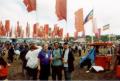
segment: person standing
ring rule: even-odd
[[[64,43],[64,47],[63,56],[62,55],[63,59],[64,69],[65,80],[71,80],[72,78],[72,71],[74,71],[74,62],[73,64],[74,60],[74,57],[71,49],[69,48],[68,43]]]
[[[48,50],[48,44],[46,44],[48,43],[44,44],[42,50],[40,51],[38,56],[39,64],[38,70],[40,70],[40,72],[39,75],[40,73],[39,78],[41,80],[48,80],[48,79],[50,75],[50,70],[51,56],[51,52],[52,51]]]
[[[81,55],[82,48],[80,44],[78,47],[79,58]]]
[[[28,45],[24,45],[23,49],[20,53],[20,58],[22,62],[22,71],[25,77],[26,77],[26,70],[27,68],[26,67],[27,61],[25,57],[27,53],[29,50],[29,46]]]
[[[58,42],[54,43],[54,48],[52,52],[52,79],[55,80],[62,80],[62,64],[63,66],[62,61],[62,51],[59,47],[58,43],[56,43]]]
[[[7,78],[8,74],[8,69],[7,64],[3,58],[1,56],[0,59],[0,80],[5,80]]]
[[[37,80],[38,66],[38,61],[37,57],[41,49],[38,49],[35,45],[31,45],[30,49],[27,53],[25,57],[27,61],[26,67],[28,75],[27,73],[28,76],[28,79],[31,80]]]
[[[117,59],[116,62],[117,60],[117,65],[120,65],[120,43],[118,46],[116,57],[117,55]]]
[[[9,63],[13,63],[15,52],[14,51],[14,47],[11,43],[11,45],[9,45],[8,55],[8,59]]]

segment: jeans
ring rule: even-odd
[[[27,75],[28,79],[33,80],[37,80],[37,75],[38,71],[37,68],[33,69],[32,69],[28,67],[27,68]]]
[[[69,71],[68,67],[64,67],[64,72],[65,80],[72,80],[72,76],[70,75],[73,73]]]
[[[52,66],[52,79],[55,80],[62,80],[62,66]]]
[[[50,64],[46,65],[42,65],[41,63],[41,68],[39,78],[41,80],[48,80],[48,79],[50,75]]]

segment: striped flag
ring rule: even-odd
[[[105,31],[109,29],[110,28],[110,24],[105,25],[103,27],[103,31]]]
[[[93,19],[93,8],[86,17],[84,21],[84,25],[85,24],[90,20]]]

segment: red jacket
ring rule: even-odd
[[[1,69],[0,67],[0,77],[3,77],[8,75],[8,67],[3,67],[3,65]]]

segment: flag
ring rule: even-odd
[[[51,38],[55,38],[55,33],[56,32],[52,31],[51,36]]]
[[[19,22],[17,22],[16,33],[17,37],[20,37],[20,29]]]
[[[100,38],[101,32],[101,28],[97,28],[97,25],[95,17],[92,21],[93,23],[93,33],[94,33],[96,38]]]
[[[55,36],[58,36],[59,26],[58,28],[57,24],[54,25],[54,30]]]
[[[56,0],[56,14],[59,20],[65,19],[66,21],[66,17],[67,11],[66,10],[68,9],[66,9],[67,7],[66,3],[67,5],[67,0]]]
[[[40,25],[39,36],[43,38],[44,36],[44,29],[42,25],[41,27]]]
[[[11,28],[9,33],[9,37],[12,37],[12,28]]]
[[[27,22],[26,31],[26,37],[30,37],[30,27],[28,23]]]
[[[6,32],[7,34],[10,30],[10,20],[6,20],[5,22],[5,26]]]
[[[58,36],[61,38],[63,37],[63,28],[61,28],[60,27]]]
[[[69,33],[66,34],[66,38],[68,41],[69,37]]]
[[[77,39],[78,37],[78,32],[74,32],[74,39]]]
[[[83,19],[83,8],[79,9],[79,10],[75,12],[75,28],[77,32],[80,32],[84,30]]]
[[[21,36],[19,37],[24,38],[24,30],[21,30]]]
[[[52,31],[50,27],[49,28],[48,36],[51,37],[51,33]]]
[[[46,24],[44,26],[44,31],[47,36],[49,32],[49,26],[50,25]]]
[[[98,28],[98,33],[96,37],[99,38],[100,38],[101,34],[101,28]]]
[[[28,12],[30,12],[36,10],[36,0],[23,0],[24,3],[26,7]]]
[[[93,19],[92,20],[93,28],[93,32],[94,34],[98,33],[97,22],[96,23],[96,18],[95,18]]]
[[[36,37],[37,35],[37,30],[39,26],[39,24],[37,23],[33,25],[33,37]]]
[[[84,21],[84,25],[85,24],[90,20],[93,19],[93,8],[86,17]]]
[[[0,34],[1,36],[5,36],[6,32],[6,31],[2,23],[2,21],[0,21]]]
[[[2,21],[0,21],[0,36],[2,36]]]
[[[85,38],[86,34],[85,36],[85,30],[83,30],[82,35],[82,36],[80,37]]]
[[[95,34],[96,38],[98,38],[99,39],[101,35],[101,28],[96,29],[99,31],[96,33]]]
[[[103,27],[103,31],[105,31],[109,29],[110,28],[110,24],[105,25]]]

